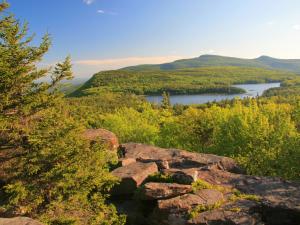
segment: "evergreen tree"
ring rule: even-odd
[[[51,43],[50,37],[47,33],[38,46],[31,46],[33,36],[28,36],[28,27],[26,23],[22,25],[13,15],[7,13],[8,4],[4,1],[0,6],[0,143],[1,151],[9,156],[9,162],[3,162],[7,167],[0,174],[0,180],[5,182],[4,186],[0,186],[0,213],[11,216],[24,215],[39,219],[50,224],[124,224],[124,218],[117,216],[115,208],[105,203],[108,191],[117,181],[109,172],[108,164],[116,161],[116,155],[108,151],[99,143],[92,144],[81,137],[85,127],[79,122],[74,120],[65,106],[63,97],[59,90],[60,81],[72,78],[71,60],[68,56],[64,62],[57,64],[54,68],[38,69],[37,65],[42,59],[45,53],[49,50]],[[51,82],[41,82],[37,80],[48,77]]]
[[[169,93],[165,92],[163,92],[162,97],[163,97],[161,105],[162,108],[167,109],[171,108],[170,95]]]

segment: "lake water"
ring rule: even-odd
[[[178,95],[174,95],[170,96],[171,105],[172,104],[182,104],[186,105],[191,104],[201,104],[214,101],[219,101],[228,99],[241,98],[261,96],[265,90],[276,87],[280,87],[280,83],[265,83],[263,84],[247,84],[233,85],[234,87],[238,87],[243,89],[247,92],[243,94],[208,94]],[[154,103],[160,103],[162,99],[162,96],[146,96],[147,100]]]

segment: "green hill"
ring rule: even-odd
[[[162,94],[165,91],[174,94],[226,93],[242,93],[244,90],[237,88],[231,87],[232,84],[253,83],[282,82],[289,80],[296,80],[299,76],[293,73],[283,71],[279,71],[264,69],[263,68],[223,66],[224,67],[206,67],[170,70],[142,70],[144,71],[117,70],[100,72],[96,74],[79,89],[70,96],[79,96],[93,94],[106,91],[113,92],[120,92],[150,95]]]
[[[300,73],[300,59],[279,59],[273,58],[266,56],[262,56],[258,58],[254,59],[248,59],[229,57],[213,55],[203,55],[196,58],[179,60],[169,63],[160,64],[156,65],[141,65],[123,68],[122,70],[136,71],[151,70],[173,70],[185,68],[196,68],[200,67],[221,66],[226,66],[247,67],[252,67],[268,69],[284,70],[297,73]]]

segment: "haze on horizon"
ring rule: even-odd
[[[12,12],[16,14],[21,19],[29,22],[31,30],[36,32],[36,43],[44,33],[49,32],[53,37],[53,47],[42,65],[50,65],[60,60],[70,53],[72,57],[76,77],[87,78],[99,70],[115,69],[127,66],[141,64],[155,64],[173,61],[178,59],[195,57],[205,54],[209,54],[248,58],[254,58],[264,55],[279,58],[300,58],[300,0],[280,0],[276,1],[270,0],[228,0],[224,1],[212,0],[77,0],[45,0],[41,1],[33,0],[10,0]]]

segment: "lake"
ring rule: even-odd
[[[171,105],[172,104],[182,104],[186,105],[191,104],[201,104],[214,101],[219,101],[228,99],[241,98],[261,96],[265,90],[276,87],[280,87],[280,83],[265,83],[263,84],[247,84],[233,85],[234,87],[238,87],[243,89],[247,92],[243,94],[208,94],[178,95],[174,95],[170,96]],[[162,96],[146,96],[147,100],[154,103],[160,103],[162,99]]]

